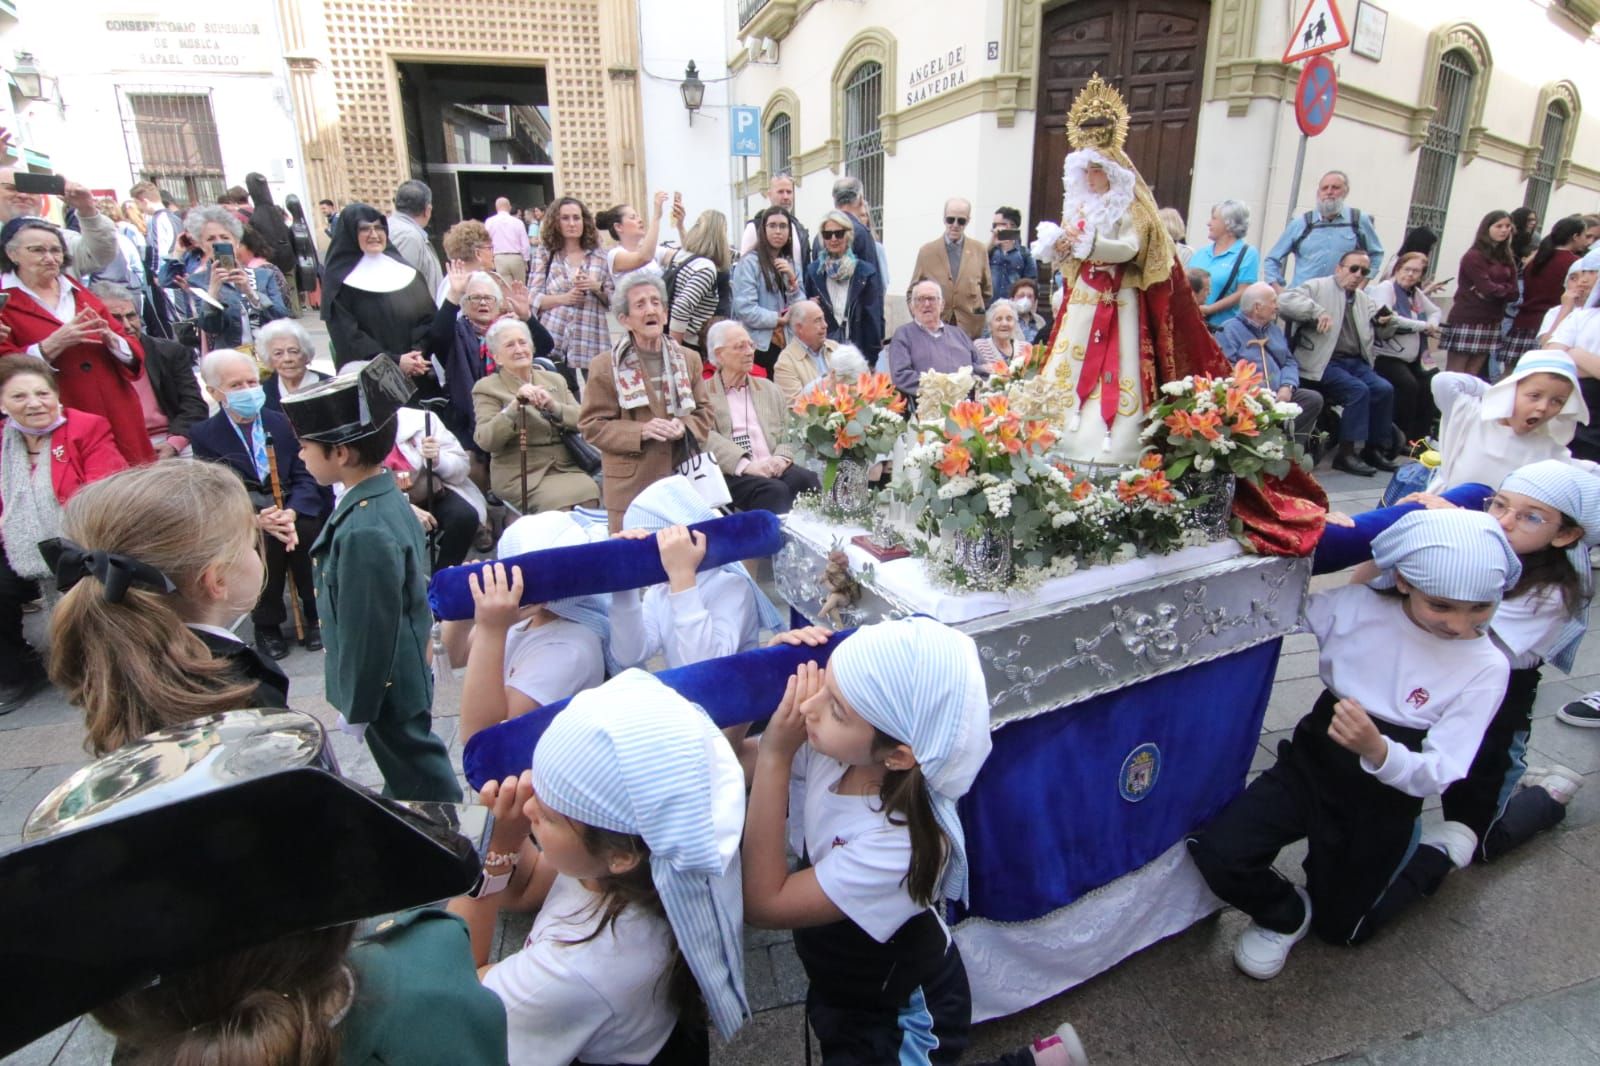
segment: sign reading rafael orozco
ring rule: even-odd
[[[960,46],[938,55],[912,68],[905,97],[905,106],[909,106],[962,85],[967,81],[966,47]]]

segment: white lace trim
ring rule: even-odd
[[[1179,932],[1224,905],[1209,891],[1181,840],[1155,860],[1038,919],[1014,924],[970,917],[954,929],[971,985],[973,1022],[979,1022],[1015,1013],[1090,979],[1151,944]]]
[[[1077,218],[1082,217],[1094,231],[1114,231],[1120,219],[1127,215],[1134,201],[1135,189],[1135,176],[1132,170],[1121,166],[1092,149],[1082,149],[1068,154],[1064,166],[1063,176],[1064,190],[1063,224],[1070,228]],[[1105,194],[1096,194],[1089,189],[1085,172],[1092,162],[1100,166],[1110,182],[1110,188]]]

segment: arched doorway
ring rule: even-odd
[[[1039,66],[1034,177],[1031,198],[1032,223],[1060,216],[1062,196],[1062,166],[1068,150],[1064,126],[1074,94],[1097,72],[1121,92],[1128,104],[1131,125],[1126,150],[1162,206],[1174,206],[1187,215],[1210,10],[1209,0],[1075,0],[1054,7],[1044,15]]]

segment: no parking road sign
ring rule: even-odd
[[[1337,79],[1333,65],[1326,56],[1318,55],[1310,60],[1303,69],[1297,86],[1295,100],[1295,116],[1300,130],[1308,137],[1318,135],[1326,129],[1332,119],[1338,95]]]

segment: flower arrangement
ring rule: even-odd
[[[1227,377],[1192,376],[1162,385],[1162,399],[1150,413],[1150,420],[1142,435],[1145,442],[1165,457],[1167,476],[1174,481],[1193,471],[1196,475],[1229,474],[1258,483],[1263,474],[1281,477],[1288,473],[1291,463],[1303,460],[1303,453],[1293,436],[1293,419],[1301,412],[1297,404],[1278,400],[1266,386],[1259,370],[1251,363],[1241,360]]]
[[[894,387],[888,374],[863,372],[854,382],[836,382],[820,379],[798,397],[792,407],[795,429],[806,448],[826,463],[823,479],[824,493],[831,491],[843,459],[867,465],[889,452],[905,427],[905,400]]]

